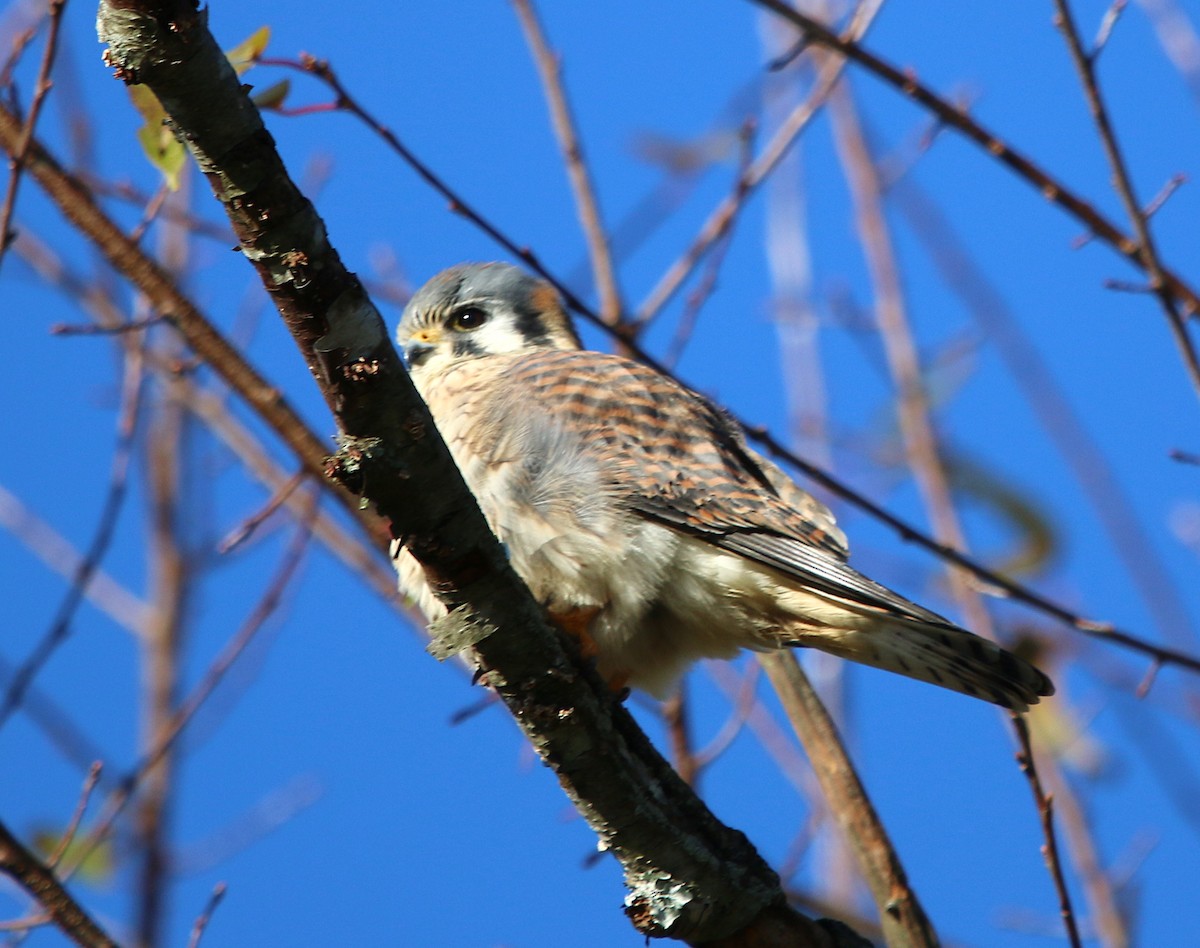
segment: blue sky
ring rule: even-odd
[[[169,943],[181,945],[215,882],[230,887],[205,937],[205,945],[387,944],[632,946],[642,942],[619,911],[623,892],[615,862],[590,859],[595,840],[498,707],[453,725],[450,718],[482,697],[458,667],[433,662],[418,635],[322,549],[312,548],[287,599],[187,733],[174,819],[179,875],[171,891]],[[1153,300],[1103,288],[1105,279],[1141,279],[1106,246],[1071,247],[1081,228],[973,146],[947,133],[916,161],[908,179],[932,196],[1100,446],[1193,623],[1170,631],[1196,654],[1198,468],[1169,460],[1172,448],[1200,452],[1197,402]],[[326,4],[268,2],[211,5],[211,28],[225,48],[269,24],[273,57],[327,57],[354,94],[468,200],[586,295],[585,249],[532,64],[508,4],[361,4],[332,16]],[[848,740],[917,891],[944,938],[971,945],[1044,945],[1057,913],[1033,808],[1003,718],[986,705],[868,669],[846,672]],[[765,22],[749,3],[544,4],[545,27],[558,51],[608,223],[621,222],[664,178],[643,156],[646,142],[720,140],[759,106]],[[1002,631],[1030,624],[1062,646],[1061,707],[1080,717],[1109,764],[1098,777],[1073,772],[1104,867],[1126,885],[1137,944],[1192,945],[1182,919],[1200,874],[1193,772],[1198,770],[1195,681],[1167,668],[1144,701],[1131,694],[1146,661],[1093,643],[1021,606],[995,603]],[[1071,608],[1158,641],[1164,636],[1071,472],[998,350],[939,274],[897,205],[890,208],[911,322],[933,373],[940,431],[953,452],[1009,486],[1052,532],[1053,556],[1028,582]],[[945,94],[969,98],[974,115],[1125,225],[1049,4],[1001,5],[932,2],[885,7],[868,44]],[[5,371],[7,441],[14,449],[0,486],[80,549],[89,541],[105,494],[121,366],[105,339],[50,337],[51,324],[84,320],[71,301],[11,255],[0,271],[0,306],[14,355]],[[815,122],[788,172],[802,186],[824,384],[837,473],[902,516],[927,524],[913,480],[896,466],[896,431],[878,339],[854,325],[870,319],[871,289],[828,122]],[[370,277],[390,253],[413,285],[456,261],[503,254],[347,115],[269,116],[267,124],[297,177],[318,157],[331,165],[313,197],[347,266]],[[764,244],[766,202],[760,193],[741,216],[716,289],[678,366],[681,377],[751,421],[785,434],[797,367],[783,359]],[[273,520],[247,549],[221,558],[213,547],[268,496],[212,438],[197,429],[189,445],[192,544],[206,572],[189,605],[185,682],[193,685],[257,601],[295,527]],[[1100,73],[1141,198],[1148,201],[1175,173],[1197,174],[1198,101],[1164,54],[1140,5],[1131,4],[1100,61]],[[36,685],[82,728],[117,775],[135,759],[139,676],[134,637],[89,604]],[[95,173],[153,190],[158,182],[133,140],[138,121],[123,89],[100,64],[89,5],[68,7],[59,72],[39,134],[64,153],[69,102],[93,116]],[[334,426],[282,326],[262,306],[251,269],[221,241],[194,240],[185,288],[221,328],[252,326],[244,351],[325,435]],[[745,730],[706,775],[701,790],[716,812],[778,864],[810,817],[808,806],[762,742]],[[21,833],[67,821],[83,777],[27,715],[17,714],[0,734],[0,819]],[[1,658],[16,664],[34,648],[67,588],[63,579],[31,555],[20,533],[0,532]],[[619,267],[627,300],[639,303],[730,187],[737,156],[732,153],[699,177],[672,215]],[[955,617],[938,563],[864,515],[837,505],[859,569]],[[889,88],[851,70],[856,98],[881,155],[907,155],[929,118]],[[145,485],[137,474],[104,570],[138,596],[146,592]],[[1184,276],[1200,273],[1195,183],[1183,186],[1153,219],[1163,257]],[[16,220],[88,274],[94,258],[27,180]],[[983,558],[1002,558],[1021,537],[978,496],[963,507],[971,543]],[[697,744],[705,745],[729,715],[729,701],[702,668],[690,678]],[[132,918],[128,873],[75,891],[119,935]],[[666,350],[683,309],[677,301],[647,338],[652,351]],[[294,106],[328,99],[321,86],[289,72]],[[202,181],[192,178],[192,206],[203,218],[218,219]],[[1078,3],[1077,15],[1091,37],[1106,5]],[[24,903],[0,882],[0,918],[18,915]],[[286,73],[260,66],[246,78],[261,89]],[[112,203],[113,214],[132,228],[140,210]],[[1072,895],[1086,915],[1080,876],[1071,872]],[[18,75],[27,93],[38,46]],[[0,15],[6,40],[22,6]],[[40,930],[27,943],[54,946],[59,937]],[[797,882],[820,884],[810,859]]]

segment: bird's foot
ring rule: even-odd
[[[570,636],[578,643],[581,654],[585,659],[594,659],[599,653],[599,649],[590,631],[591,624],[600,611],[600,607],[580,607],[559,611],[548,609],[550,621],[557,627]]]

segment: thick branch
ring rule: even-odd
[[[10,832],[4,824],[0,822],[0,871],[12,877],[49,913],[61,930],[81,945],[91,948],[116,948],[116,943],[79,905],[62,885],[51,870],[21,844]]]
[[[434,629],[434,646],[445,654],[471,645],[484,673],[585,818],[623,864],[629,886],[628,911],[639,931],[701,943],[735,936],[756,920],[785,923],[789,944],[832,944],[829,934],[812,922],[787,911],[777,877],[741,833],[722,826],[668,766],[594,674],[573,664],[503,555],[396,356],[378,313],[327,241],[323,224],[287,175],[266,129],[192,3],[102,2],[98,23],[109,61],[126,81],[144,83],[154,91],[225,207],[246,256],[254,263],[341,427],[343,445],[333,473],[372,501],[422,564],[451,615]]]

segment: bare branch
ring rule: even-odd
[[[623,319],[623,308],[608,236],[604,226],[594,186],[563,83],[561,60],[550,48],[531,0],[512,0],[537,66],[551,114],[553,127],[560,146],[576,203],[578,214],[586,239],[595,282],[599,295],[599,316],[606,324],[615,325]]]
[[[208,901],[201,913],[197,918],[193,926],[189,937],[188,948],[198,948],[203,935],[206,930],[217,907],[227,892],[227,884],[219,881],[214,887]]]
[[[10,174],[3,202],[0,206],[0,265],[2,265],[5,255],[15,236],[11,228],[19,186],[37,123],[45,100],[51,88],[50,75],[57,51],[62,15],[66,0],[49,0],[49,10],[47,38],[31,104],[23,125],[19,141],[10,153]]]
[[[819,111],[839,79],[845,66],[845,60],[831,58],[822,63],[812,90],[804,101],[799,104],[775,132],[759,156],[739,178],[734,194],[726,198],[711,212],[694,240],[684,253],[667,271],[656,286],[638,308],[636,322],[640,326],[651,320],[672,298],[713,245],[729,230],[736,214],[747,198],[774,170],[799,136]],[[880,8],[880,4],[862,3],[857,10],[845,35],[855,38],[863,37]]]
[[[68,825],[47,861],[47,866],[53,870],[58,864],[73,842],[87,807],[91,794],[99,780],[102,769],[102,762],[98,760],[92,763],[85,778],[76,806]]]
[[[66,890],[50,869],[20,843],[4,824],[0,821],[0,871],[12,877],[45,909],[61,930],[85,948],[117,948],[117,944],[88,914]]]
[[[1043,855],[1054,882],[1059,899],[1060,912],[1067,935],[1073,948],[1082,948],[1082,943],[1075,920],[1058,851],[1053,824],[1053,801],[1043,790],[1034,759],[1028,728],[1022,715],[1012,714],[1012,721],[1020,742],[1020,750],[1016,757],[1029,783],[1041,819],[1044,837]]]
[[[1096,51],[1085,52],[1067,0],[1054,0],[1056,12],[1055,21],[1063,35],[1084,89],[1085,96],[1112,172],[1114,187],[1123,204],[1137,239],[1136,257],[1143,271],[1149,276],[1151,289],[1158,298],[1196,389],[1200,394],[1200,358],[1192,341],[1185,317],[1200,311],[1200,307],[1188,300],[1186,313],[1180,313],[1175,289],[1170,286],[1151,233],[1148,215],[1139,202],[1096,78]]]
[[[986,128],[971,118],[967,112],[937,95],[917,80],[913,72],[901,70],[883,60],[854,41],[840,37],[818,21],[792,8],[780,0],[750,0],[792,22],[812,41],[835,50],[878,77],[935,114],[946,126],[960,132],[1041,192],[1044,196],[1079,220],[1092,232],[1136,265],[1144,269],[1153,264],[1155,269],[1146,271],[1162,285],[1155,292],[1169,295],[1183,305],[1187,313],[1200,312],[1200,294],[1171,270],[1157,265],[1157,257],[1140,242],[1124,233],[1089,204]],[[1171,329],[1194,387],[1200,392],[1200,359],[1182,321],[1171,318]]]
[[[836,728],[792,652],[769,652],[758,656],[811,762],[829,807],[853,851],[876,904],[887,944],[891,946],[933,946],[938,944],[938,938],[916,895],[909,886],[903,867],[842,743]]]

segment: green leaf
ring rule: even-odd
[[[152,165],[162,173],[171,190],[178,190],[180,175],[187,159],[187,151],[168,124],[166,114],[154,93],[144,85],[128,86],[130,96],[135,106],[145,121],[136,135],[144,153]]]
[[[280,108],[290,91],[290,80],[286,78],[253,95],[251,100],[261,109],[268,110]]]

